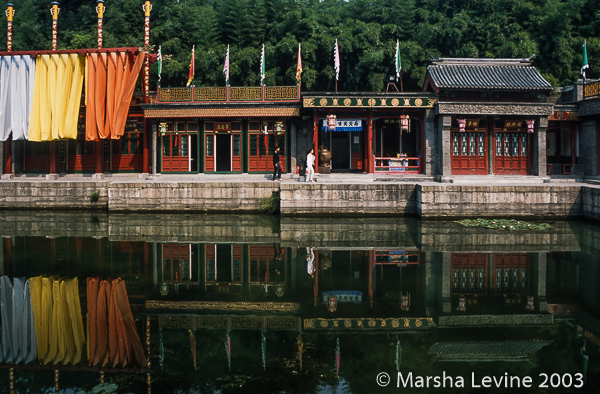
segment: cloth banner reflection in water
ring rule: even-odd
[[[30,279],[32,305],[37,347],[37,356],[40,364],[76,364],[80,362],[85,353],[85,335],[82,318],[79,294],[78,278],[66,279],[60,279],[56,277],[43,277],[39,276]]]
[[[89,336],[88,361],[90,366],[105,366],[110,364],[114,367],[120,365],[124,367],[136,361],[139,366],[146,366],[146,357],[135,324],[128,299],[125,282],[120,279],[109,281],[96,278],[87,278],[88,329]]]
[[[6,363],[29,363],[36,359],[37,354],[33,315],[29,281],[21,278],[14,278],[14,285],[7,276],[0,277],[0,297],[2,326],[1,351],[0,349],[1,362]]]

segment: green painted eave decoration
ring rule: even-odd
[[[534,223],[513,219],[483,219],[479,218],[477,219],[465,219],[455,222],[467,227],[484,227],[486,228],[513,231],[542,230],[546,230],[553,227],[547,223]]]

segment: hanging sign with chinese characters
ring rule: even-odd
[[[214,131],[218,133],[219,132],[225,132],[230,133],[232,129],[231,126],[231,122],[215,122],[214,125]]]
[[[518,132],[523,126],[524,122],[521,120],[508,120],[504,122],[504,131],[507,131],[507,129],[514,129],[516,128]]]
[[[354,132],[363,130],[362,119],[337,119],[336,122],[335,129],[332,130],[328,125],[328,119],[322,119],[321,123],[322,127],[322,131],[348,132]]]
[[[323,302],[328,303],[331,296],[338,302],[362,302],[363,294],[361,291],[346,290],[348,291],[335,291],[323,292]]]

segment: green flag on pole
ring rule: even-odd
[[[583,50],[583,55],[581,71],[580,71],[583,77],[584,81],[585,81],[586,78],[585,73],[585,69],[588,69],[589,67],[587,53],[587,47],[586,40],[584,41]]]

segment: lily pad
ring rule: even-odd
[[[549,229],[553,226],[547,223],[535,223],[512,219],[485,219],[480,218],[476,219],[465,219],[455,222],[467,227],[482,227],[486,228],[513,231],[543,230]]]
[[[107,394],[117,392],[115,391],[119,388],[116,384],[112,383],[104,383],[97,385],[92,389],[92,393],[97,394]]]

